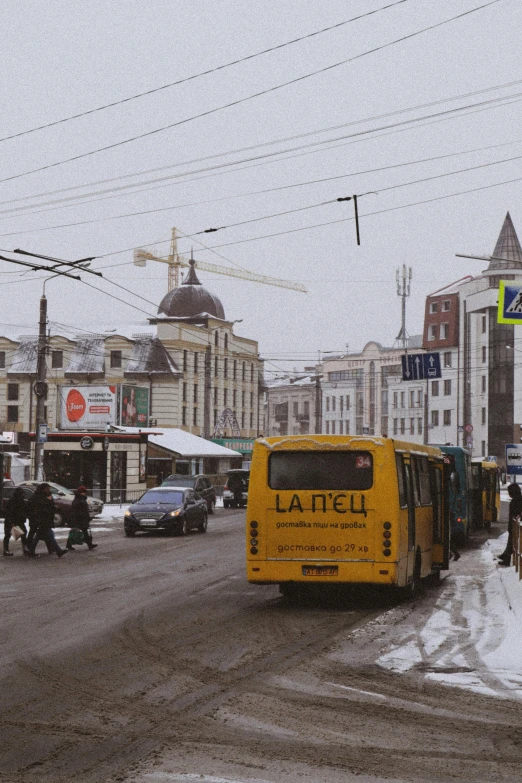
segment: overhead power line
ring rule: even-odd
[[[192,75],[118,100],[44,124],[0,138],[0,143],[9,140],[33,133],[40,130],[46,129],[120,105],[148,96],[220,71],[264,55],[317,36],[378,13],[409,1],[410,0],[398,0],[374,10],[363,13],[351,18],[265,49]]]
[[[375,47],[359,54],[292,79],[280,84],[268,88],[189,117],[108,145],[24,172],[0,179],[0,183],[7,182],[47,170],[134,142],[213,114],[244,103],[313,77],[320,74],[325,73],[357,60],[445,25],[496,4],[505,0],[491,0],[467,11]]]

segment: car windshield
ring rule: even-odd
[[[184,476],[173,476],[169,477],[162,482],[162,486],[178,486],[189,487],[193,486],[194,482],[194,477]]]
[[[166,491],[152,490],[147,492],[139,499],[138,503],[142,504],[159,503],[163,504],[180,505],[183,503],[183,492],[179,491]]]

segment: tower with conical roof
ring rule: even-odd
[[[522,270],[522,249],[511,218],[509,211],[508,211],[492,255],[487,271],[513,269]]]

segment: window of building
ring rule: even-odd
[[[188,369],[188,352],[189,351],[185,350],[183,352],[183,370],[185,373]]]
[[[225,357],[223,361],[223,376],[224,378],[228,378],[228,359]]]
[[[418,418],[417,421],[417,433],[418,435],[422,435],[423,427],[423,423],[422,418]]]
[[[329,396],[326,396],[325,400],[326,404],[326,412],[329,412],[330,408],[330,400]]]
[[[225,388],[223,391],[223,401],[224,407],[227,407],[228,401],[228,389]]]
[[[406,419],[402,418],[400,420],[400,432],[401,434],[405,434],[405,420]]]
[[[487,319],[486,315],[483,315],[481,318],[481,330],[483,334],[485,334],[487,330]]]
[[[452,356],[451,352],[444,352],[443,355],[443,366],[446,368],[451,368],[452,364]]]
[[[438,302],[432,302],[431,304],[430,302],[430,307],[429,312],[433,314],[438,312]]]
[[[336,434],[336,423],[334,419],[331,423],[331,434]]]
[[[450,300],[443,300],[442,305],[442,311],[446,312],[450,310],[451,303]]]
[[[214,360],[214,373],[215,377],[218,377],[219,371],[219,361],[217,355]]]
[[[329,427],[330,422],[327,419],[326,424],[326,434],[330,434]]]
[[[245,414],[246,413],[242,412],[241,417],[241,428],[244,429],[245,427]]]
[[[18,422],[19,409],[17,405],[9,405],[7,408],[7,421],[10,423],[14,423]]]
[[[410,408],[416,407],[415,406],[415,390],[410,390],[409,394],[410,402]]]
[[[298,415],[299,411],[299,402],[294,402],[293,405],[293,413],[294,417]]]
[[[234,410],[237,406],[237,390],[235,389],[233,389],[233,403],[232,403]]]
[[[350,407],[350,398],[347,394],[345,400],[346,410],[349,411]]]
[[[53,369],[59,369],[63,368],[63,350],[53,350],[51,354],[51,363]]]
[[[215,347],[218,347],[219,343],[219,332],[216,330],[214,334],[214,341]]]
[[[416,419],[412,418],[410,420],[410,434],[414,435],[415,433],[415,420]]]
[[[250,422],[250,428],[253,428],[253,412],[250,412],[250,418],[249,416]]]
[[[446,427],[447,426],[451,425],[451,410],[447,409],[443,411],[443,423]]]
[[[428,330],[428,341],[432,341],[437,339],[437,325],[435,324],[430,324]]]
[[[250,380],[253,384],[254,380],[254,365],[253,363],[251,365]]]
[[[440,339],[443,340],[448,339],[449,335],[449,323],[445,322],[440,324]]]
[[[398,434],[398,420],[399,419],[395,418],[393,420],[393,434],[396,435]]]
[[[194,407],[193,412],[193,424],[196,425],[197,425],[198,421],[198,411],[197,407]]]
[[[187,423],[187,409],[184,405],[182,408],[182,425],[186,425]]]
[[[482,407],[481,411],[482,417],[482,425],[486,425],[486,407]]]
[[[5,369],[5,364],[6,352],[4,351],[0,351],[0,369]]]
[[[486,441],[482,439],[481,444],[482,449],[481,451],[482,455],[486,455],[487,454],[486,447]]]
[[[185,402],[187,401],[187,384],[188,383],[184,382],[182,388],[182,401]]]
[[[198,384],[194,384],[193,389],[193,398],[194,402],[197,402],[198,398]]]
[[[431,388],[431,392],[432,396],[439,396],[439,382],[438,380],[436,381],[432,381]]]
[[[228,350],[228,341],[229,343],[228,337],[228,333],[225,333],[224,338],[224,349],[227,350]]]
[[[451,379],[447,379],[445,380],[444,381],[444,395],[446,396],[450,396],[451,394],[451,390],[452,384]]]
[[[250,407],[253,408],[254,404],[254,393],[252,392],[250,392]]]
[[[214,409],[214,420],[213,418],[214,427],[217,423],[218,417],[218,410],[216,409]]]
[[[237,378],[237,360],[234,359],[233,362],[233,380],[236,380]]]
[[[394,392],[393,395],[393,407],[396,408],[398,407],[398,392]]]
[[[401,392],[400,395],[400,407],[403,408],[405,407],[405,392]]]
[[[486,363],[487,361],[487,348],[486,346],[482,346],[482,363]]]
[[[243,409],[245,406],[245,391],[242,391],[241,398],[241,403]]]
[[[242,364],[242,381],[245,382],[246,378],[246,364],[244,361]]]
[[[213,394],[214,395],[213,399],[213,403],[214,405],[218,405],[218,388],[216,387],[214,387]]]
[[[486,381],[486,377],[485,375],[481,377],[481,392],[484,393],[485,393],[487,388]]]
[[[336,409],[336,398],[334,395],[332,398],[332,411],[335,411]]]
[[[198,372],[198,354],[196,351],[194,354],[194,374],[197,374]]]
[[[7,401],[19,401],[19,383],[7,383]]]
[[[118,369],[122,367],[122,350],[111,350],[110,353],[110,365],[111,369]]]
[[[344,434],[343,427],[344,423],[343,420],[340,420],[339,423],[339,434],[342,435]]]
[[[439,411],[437,410],[432,410],[431,413],[431,423],[433,427],[437,427],[439,424]]]
[[[417,407],[422,407],[423,401],[423,394],[422,389],[418,389],[417,392]]]

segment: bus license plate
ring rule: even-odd
[[[302,576],[334,576],[338,575],[338,566],[302,566]]]

